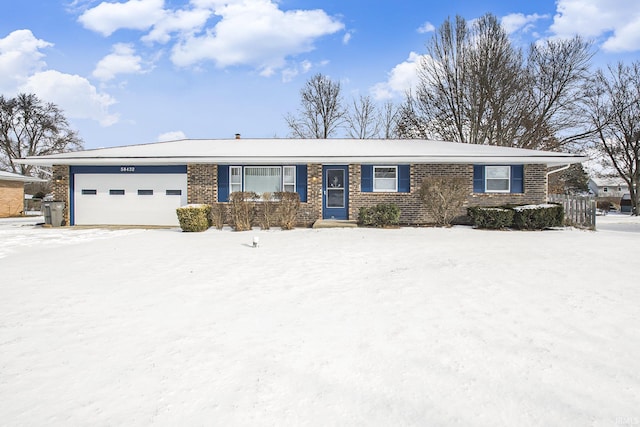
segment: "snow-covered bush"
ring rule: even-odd
[[[384,227],[394,226],[399,224],[400,210],[396,204],[391,203],[389,204],[379,204],[372,207],[362,207],[359,209],[358,224],[363,226]]]
[[[514,212],[513,223],[514,228],[530,230],[541,230],[547,228],[564,226],[564,210],[562,205],[556,204],[543,204],[541,205],[533,205],[517,206],[513,208]]]
[[[499,229],[508,228],[512,226],[514,215],[513,209],[492,207],[488,208],[484,207],[471,207],[466,210],[472,221],[474,227],[484,229]]]
[[[181,229],[185,232],[199,232],[206,231],[210,226],[210,222],[209,217],[211,209],[211,205],[201,204],[190,204],[176,209],[179,222]]]

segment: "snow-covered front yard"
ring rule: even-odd
[[[31,225],[38,219],[0,221],[0,424],[10,426],[148,426],[533,426],[640,425],[640,224],[637,218],[611,215],[598,218],[599,232],[566,229],[541,232],[483,231],[466,228],[336,229],[238,232],[210,230],[203,233],[182,233],[177,229],[45,229]],[[253,236],[260,236],[260,248],[251,248]]]

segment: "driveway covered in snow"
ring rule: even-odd
[[[341,229],[235,232],[227,230],[185,234],[176,229],[137,230],[43,229],[28,222],[0,222],[0,419],[4,425],[253,425],[311,425],[574,426],[640,423],[640,288],[637,263],[626,262],[640,243],[631,218],[626,231],[606,228],[596,232],[567,229],[541,232],[483,231],[464,228]],[[260,248],[251,248],[252,237],[260,236]]]

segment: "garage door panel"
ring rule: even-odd
[[[128,175],[108,174],[76,174],[74,185],[74,222],[78,225],[94,225],[98,224],[121,225],[162,225],[175,226],[179,225],[175,209],[187,203],[187,179],[186,174],[132,174]]]

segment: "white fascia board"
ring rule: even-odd
[[[399,156],[324,156],[320,157],[298,156],[254,156],[172,157],[123,157],[105,158],[101,157],[49,158],[33,158],[21,159],[16,162],[20,163],[38,165],[172,165],[195,164],[241,164],[252,165],[303,164],[311,163],[322,164],[425,164],[435,163],[440,164],[446,163],[451,164],[544,164],[548,166],[562,165],[582,162],[588,160],[588,157],[577,156],[447,156]]]

